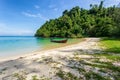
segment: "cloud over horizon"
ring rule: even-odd
[[[0,36],[3,35],[17,35],[21,36],[25,35],[29,35],[33,34],[33,31],[31,30],[20,28],[13,28],[15,27],[11,28],[13,27],[6,25],[8,24],[2,23],[0,23]]]

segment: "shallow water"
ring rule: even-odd
[[[54,43],[50,42],[50,39],[48,38],[42,38],[30,37],[26,36],[28,37],[21,37],[15,36],[13,37],[0,37],[0,57],[6,57],[19,55],[28,53],[38,50],[42,50],[42,49],[47,47],[51,48],[57,46],[61,46],[64,44]],[[69,43],[77,41],[78,40],[70,39],[69,40],[67,43]]]

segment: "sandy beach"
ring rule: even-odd
[[[20,77],[22,78],[19,80],[32,80],[33,77],[41,78],[43,80],[62,80],[59,76],[55,75],[58,74],[60,70],[64,71],[65,72],[69,72],[73,74],[78,77],[81,77],[82,80],[84,77],[78,70],[71,68],[74,64],[77,68],[78,65],[77,62],[76,62],[78,58],[82,60],[84,62],[89,62],[90,59],[95,58],[90,54],[98,53],[102,53],[102,49],[98,46],[100,38],[86,38],[85,41],[83,41],[79,43],[71,45],[70,45],[63,47],[53,49],[40,51],[32,53],[32,54],[25,55],[12,58],[9,58],[9,60],[1,60],[0,63],[0,80],[18,80],[19,76]],[[80,64],[81,65],[80,67],[84,68],[86,70],[91,70],[91,67]],[[93,71],[97,71],[97,69],[94,69],[92,68]],[[85,78],[84,80],[86,80]],[[89,54],[91,55],[88,55]],[[24,79],[25,78],[27,79]]]
[[[79,39],[75,39],[75,41],[66,43],[62,44],[64,43],[58,45],[54,45],[56,44],[52,45],[54,44],[46,46],[42,48],[38,49],[34,51],[28,52],[30,53],[26,53],[22,54],[24,53],[20,54],[19,54],[11,56],[5,56],[7,57],[3,56],[5,57],[0,57],[0,62],[6,61],[9,60],[17,59],[21,57],[30,56],[38,53],[39,54],[45,53],[43,52],[49,53],[49,50],[53,50],[54,51],[55,50],[63,47],[63,48],[67,46],[74,45],[75,45],[81,42],[87,40],[84,38],[77,38]]]

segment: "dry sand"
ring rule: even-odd
[[[69,71],[77,76],[81,76],[74,70],[72,70],[65,66],[66,65],[68,65],[68,60],[72,57],[77,53],[86,53],[90,54],[97,53],[101,51],[100,47],[98,45],[99,38],[86,38],[86,40],[76,44],[63,47],[59,48],[52,49],[43,51],[35,52],[31,54],[22,56],[20,58],[20,56],[12,58],[9,58],[9,60],[0,60],[0,80],[17,80],[17,79],[15,76],[17,75],[17,77],[19,72],[19,76],[25,77],[28,79],[26,80],[31,80],[31,76],[33,76],[35,75],[39,77],[44,76],[52,79],[53,80],[61,80],[61,79],[55,76],[56,71],[57,73],[57,68],[61,68],[65,71]],[[84,58],[90,58],[93,56],[90,56],[84,54],[79,56],[79,57]],[[21,76],[24,75],[26,76]]]

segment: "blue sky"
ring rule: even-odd
[[[39,27],[44,24],[46,20],[53,19],[58,17],[62,15],[62,12],[66,9],[70,10],[71,8],[75,6],[79,6],[83,8],[89,9],[89,5],[92,3],[93,4],[97,4],[102,0],[0,0],[0,36],[5,35],[10,35],[14,36],[16,35],[23,36],[30,35],[34,35],[34,34]],[[120,1],[120,0],[105,0],[104,6],[109,7],[107,6],[117,5]]]

